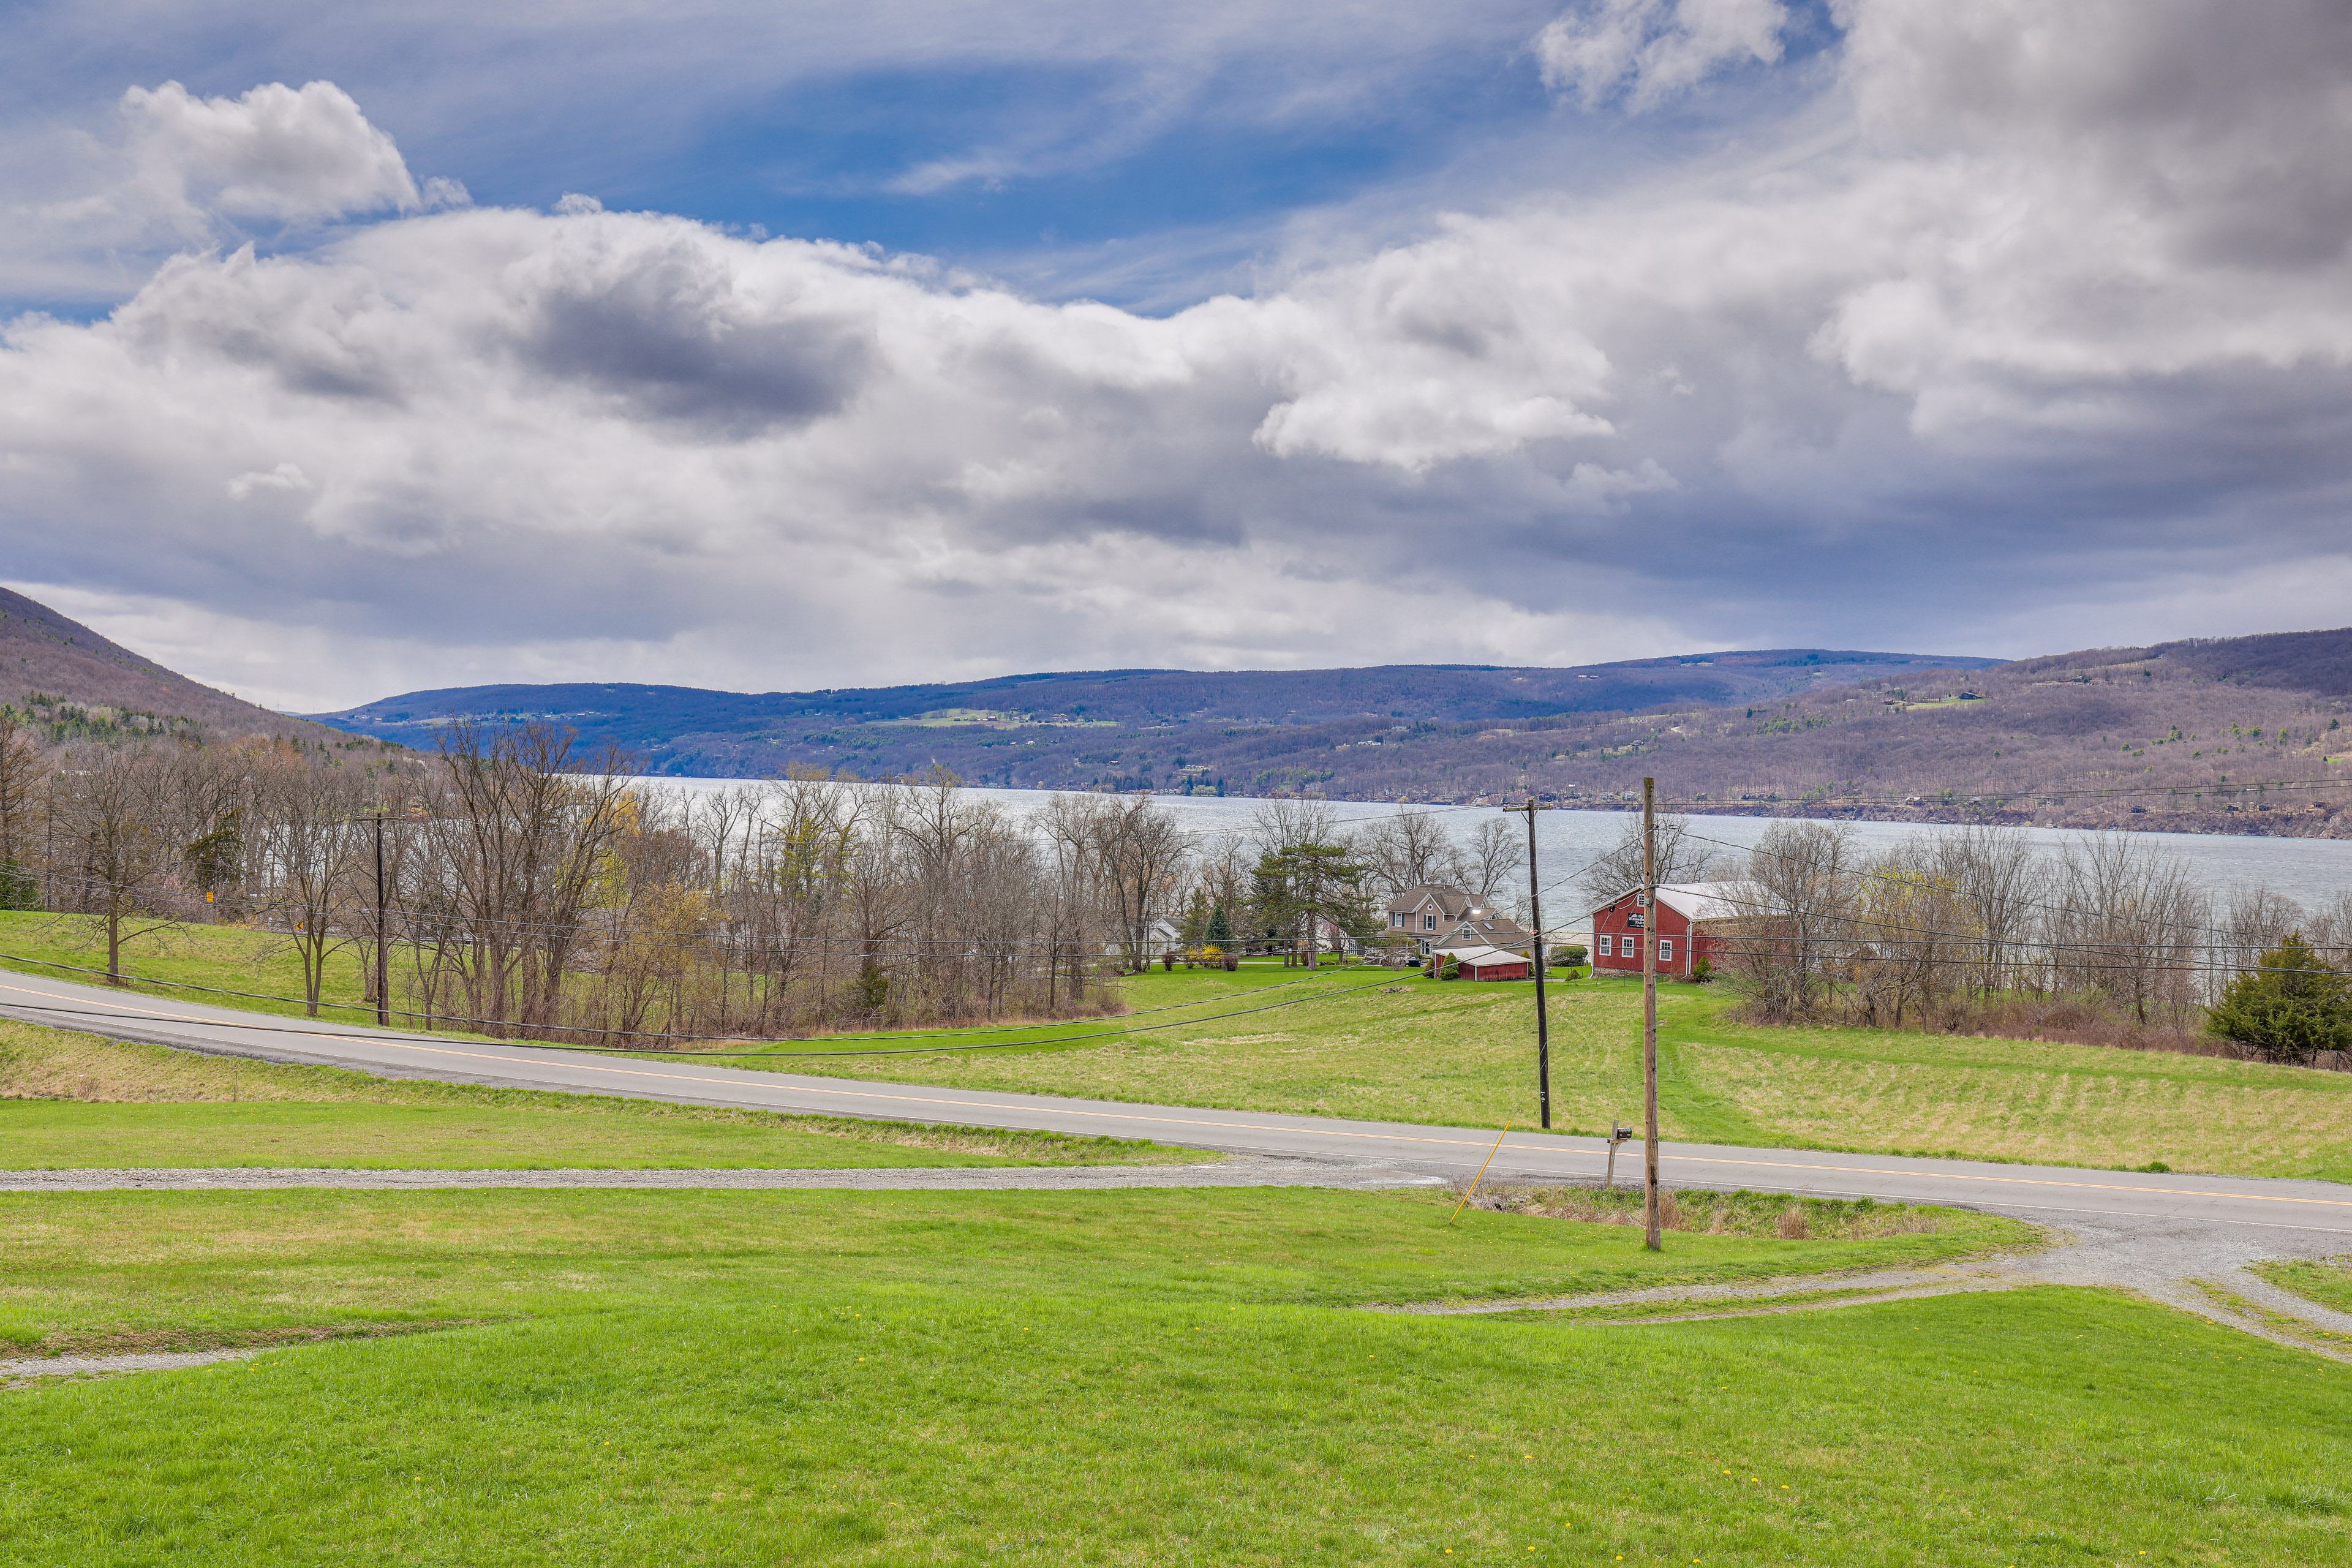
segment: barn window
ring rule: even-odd
[[[1657,943],[1658,961],[1662,965],[1671,963],[1674,956],[1674,943],[1672,939],[1662,937]]]
[[[1598,936],[1599,954],[1605,956],[1613,956],[1613,939],[1611,934],[1603,933]]]

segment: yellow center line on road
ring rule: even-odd
[[[2158,1188],[2132,1184],[1826,1164],[1788,1161],[1740,1160],[1675,1154],[1676,1163],[1916,1178],[1927,1177],[2006,1185],[2307,1205],[2352,1209],[2352,1198],[2330,1199],[2284,1194]],[[1307,1125],[1245,1123],[1088,1110],[1067,1113],[1157,1126],[1305,1133],[1333,1138],[1359,1138],[1451,1147],[1481,1148],[1487,1141]],[[291,1032],[319,1039],[398,1048],[427,1055],[518,1065],[519,1058],[502,1054],[430,1047],[381,1035],[353,1035],[299,1027]],[[868,1089],[833,1089],[798,1084],[793,1091],[842,1098],[873,1099],[909,1104],[996,1111],[1034,1108]],[[576,1070],[672,1082],[752,1088],[755,1084],[688,1074],[614,1067],[593,1061],[569,1061],[564,1064]],[[200,1016],[132,1007],[108,1000],[108,1005],[123,1013],[166,1021],[218,1027],[236,1026]],[[1517,1152],[1600,1158],[1601,1152],[1550,1142],[1501,1147]],[[55,994],[1,984],[0,990],[55,999]]]

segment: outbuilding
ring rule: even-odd
[[[1654,922],[1641,906],[1639,889],[1627,890],[1592,911],[1594,948],[1590,959],[1596,973],[1640,973],[1643,963],[1643,941],[1656,941],[1657,973],[1669,977],[1689,978],[1699,958],[1714,962],[1726,944],[1725,925],[1739,919],[1744,911],[1736,900],[1737,884],[1727,883],[1659,885]]]
[[[1438,949],[1431,955],[1432,966],[1441,969],[1449,959],[1455,964],[1455,978],[1476,981],[1526,980],[1530,977],[1529,961],[1526,956],[1483,945],[1454,949]]]

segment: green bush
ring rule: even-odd
[[[2209,1013],[2208,1026],[2216,1035],[2256,1048],[2267,1060],[2307,1063],[2317,1051],[2352,1049],[2352,981],[2330,965],[2295,931],[2259,959],[2256,969],[2238,976]]]

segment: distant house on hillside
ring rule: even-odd
[[[1643,942],[1646,936],[1655,940],[1658,973],[1687,979],[1699,958],[1717,959],[1728,938],[1725,928],[1745,913],[1734,899],[1737,883],[1658,885],[1656,918],[1653,924],[1640,906],[1639,889],[1625,891],[1592,911],[1594,951],[1590,957],[1596,973],[1639,973],[1643,967]]]
[[[1147,963],[1165,952],[1179,951],[1182,946],[1182,931],[1178,922],[1166,917],[1153,919],[1145,931],[1142,951],[1137,955]],[[1126,943],[1119,939],[1106,941],[1103,949],[1105,956],[1119,956],[1126,953]]]
[[[1405,889],[1391,898],[1385,906],[1384,935],[1390,942],[1409,941],[1423,956],[1441,948],[1490,947],[1525,951],[1531,935],[1512,919],[1455,887],[1432,884]]]

